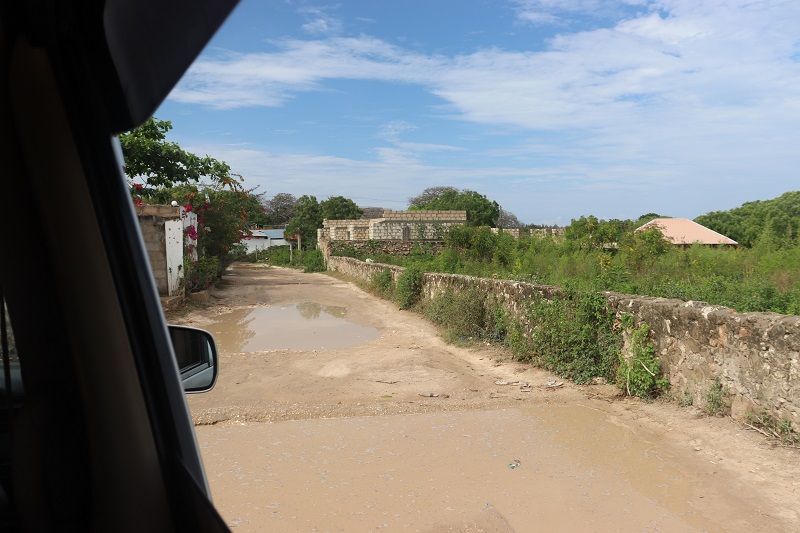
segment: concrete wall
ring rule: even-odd
[[[142,205],[135,208],[153,274],[159,294],[171,296],[177,294],[183,274],[182,270],[183,246],[183,223],[181,219],[181,207],[175,207],[163,205]]]
[[[266,237],[267,238],[257,237],[245,238],[239,242],[246,246],[247,253],[264,250],[271,247],[280,246],[288,246],[288,242],[284,239],[277,239]]]
[[[780,421],[789,419],[796,431],[800,429],[800,316],[788,316],[771,313],[752,313],[740,314],[731,309],[694,302],[609,293],[605,294],[620,318],[625,312],[633,316],[636,324],[647,323],[653,331],[653,341],[665,375],[669,378],[672,393],[677,397],[692,396],[695,405],[705,406],[707,393],[718,380],[728,392],[731,404],[731,417],[745,422],[748,413],[764,409]],[[429,298],[447,289],[460,290],[476,286],[488,296],[501,296],[509,313],[521,318],[526,300],[540,296],[549,299],[560,291],[557,287],[455,275],[426,273],[424,295]],[[351,258],[329,257],[328,268],[365,281],[386,268],[391,270],[395,279],[404,269],[400,267],[362,262]]]

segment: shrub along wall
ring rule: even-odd
[[[723,400],[735,420],[747,421],[749,413],[766,412],[777,420],[789,420],[796,432],[800,426],[800,316],[789,316],[770,313],[737,313],[732,309],[695,302],[606,293],[607,300],[620,318],[626,313],[632,316],[636,325],[647,323],[652,331],[652,340],[673,395],[703,408],[710,400],[712,391],[723,390]],[[508,313],[518,319],[523,317],[526,302],[539,296],[550,299],[560,291],[557,287],[449,274],[426,273],[424,277],[423,296],[427,299],[447,290],[461,291],[476,287],[488,297],[496,296]],[[343,257],[329,257],[327,268],[367,282],[388,267],[395,281],[404,268],[360,261]],[[626,342],[622,351],[628,350],[630,343]]]

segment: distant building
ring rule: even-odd
[[[686,247],[696,243],[711,246],[737,246],[737,242],[727,237],[705,227],[689,219],[683,218],[659,218],[651,221],[634,230],[637,231],[642,231],[653,228],[657,228],[661,231],[665,238],[675,245],[680,245]]]
[[[380,218],[344,220],[323,220],[323,228],[318,230],[318,241],[326,240],[335,241],[396,240],[404,241],[419,240],[442,240],[446,232],[451,226],[462,225],[466,222],[466,210],[420,210],[404,211],[384,210]]]
[[[247,248],[247,253],[252,253],[258,250],[262,250],[274,246],[287,246],[288,244],[284,237],[284,228],[278,228],[276,229],[255,229],[251,230],[250,235],[242,239],[241,243],[245,244]]]

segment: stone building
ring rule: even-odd
[[[335,241],[396,240],[402,241],[421,240],[441,240],[449,228],[456,225],[463,225],[466,221],[466,211],[426,210],[404,211],[384,210],[381,218],[345,220],[323,220],[323,228],[318,230],[318,241],[328,240]]]

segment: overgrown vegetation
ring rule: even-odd
[[[220,270],[218,258],[213,256],[207,256],[199,259],[198,261],[190,263],[185,263],[188,267],[184,277],[187,292],[196,292],[207,289],[219,275]]]
[[[424,279],[422,270],[414,267],[409,267],[398,277],[394,293],[394,299],[401,309],[409,309],[415,305],[421,298]]]
[[[394,284],[391,270],[385,267],[380,273],[373,275],[372,280],[371,280],[376,292],[385,299],[393,299],[394,288]]]
[[[713,416],[723,416],[727,414],[729,410],[729,406],[727,390],[718,379],[712,383],[706,395],[706,411]]]
[[[322,272],[326,270],[326,265],[322,251],[314,249],[316,250],[310,250],[303,253],[303,258],[304,272]]]
[[[280,266],[300,269],[305,268],[306,262],[306,256],[304,251],[290,250],[288,246],[276,246],[271,247],[244,255],[239,260],[244,262],[259,263],[264,263],[276,266]]]
[[[551,371],[561,377],[567,378],[577,383],[586,383],[597,377],[613,381],[622,341],[621,332],[614,327],[614,313],[603,296],[592,292],[581,292],[567,287],[552,300],[538,299],[531,303],[526,318],[532,328],[528,350],[517,352],[519,358],[529,360],[535,365]]]
[[[363,259],[369,257],[379,262],[414,267],[430,272],[464,274],[488,278],[500,278],[559,286],[570,286],[585,292],[613,291],[623,293],[701,301],[732,308],[740,312],[767,311],[789,314],[800,314],[800,248],[793,234],[781,236],[765,230],[750,248],[728,249],[695,245],[685,249],[665,242],[657,230],[632,233],[639,222],[601,221],[591,217],[574,221],[563,237],[521,235],[518,240],[503,232],[495,235],[486,227],[455,227],[445,234],[445,248],[439,252],[432,248],[416,250],[408,257],[395,257],[380,253],[377,244],[374,253],[364,250],[341,253]]]
[[[660,363],[650,338],[650,327],[646,324],[642,324],[634,330],[631,315],[625,315],[622,322],[625,327],[630,330],[630,359],[625,359],[621,354],[620,357],[616,380],[619,387],[626,391],[629,396],[638,396],[644,398],[652,398],[666,391],[669,386],[669,380],[662,375]]]
[[[520,319],[511,318],[503,308],[503,299],[488,295],[477,286],[460,290],[447,290],[422,303],[420,309],[426,317],[442,328],[443,337],[450,342],[485,341],[506,345],[518,360],[525,361],[578,383],[587,383],[596,377],[617,383],[630,394],[649,399],[668,389],[668,381],[662,376],[659,362],[649,338],[650,329],[645,323],[631,332],[631,359],[626,362],[621,356],[623,329],[615,320],[615,314],[602,294],[564,289],[550,301],[542,297],[530,302]],[[411,308],[421,300],[424,277],[421,269],[409,268],[400,275],[395,286],[389,268],[372,275],[371,286],[374,292],[393,299],[403,309]],[[625,326],[632,330],[632,318],[629,322]]]
[[[436,324],[442,328],[443,337],[450,342],[469,340],[478,340],[487,338],[490,330],[490,316],[487,312],[485,301],[486,295],[476,288],[471,288],[464,291],[446,291],[436,296],[424,305],[424,314]]]
[[[794,429],[790,421],[786,420],[779,421],[770,413],[766,409],[762,408],[758,413],[748,413],[746,425],[750,428],[757,431],[768,438],[775,440],[786,446],[790,446],[795,447],[800,445],[800,435]]]

